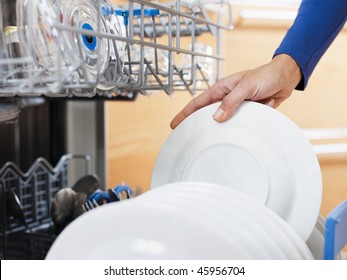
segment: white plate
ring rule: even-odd
[[[215,122],[211,117],[220,104],[215,104],[202,108],[188,117],[173,131],[164,144],[156,161],[152,176],[151,189],[171,182],[190,181],[210,182],[231,187],[247,194],[261,202],[272,210],[291,225],[299,234],[306,241],[315,226],[321,205],[322,187],[320,168],[317,158],[308,140],[297,126],[288,118],[276,110],[264,105],[253,102],[244,102],[233,117],[224,123]]]

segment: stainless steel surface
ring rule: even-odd
[[[105,128],[104,107],[105,105],[103,101],[98,100],[82,101],[75,100],[67,102],[67,111],[66,118],[67,118],[65,130],[66,130],[67,153],[78,154],[88,154],[91,159],[91,174],[97,174],[100,180],[102,186],[105,186],[105,182],[107,182],[106,173],[107,168],[106,167],[105,140]],[[75,169],[70,174],[70,181],[75,182],[79,179],[79,175],[82,174],[80,169],[83,168],[76,165],[72,167]]]

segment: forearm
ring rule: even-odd
[[[345,24],[347,16],[347,0],[303,0],[299,10],[298,15],[292,27],[290,28],[281,44],[275,53],[275,56],[279,54],[287,54],[295,60],[301,69],[302,78],[299,84],[297,85],[297,89],[302,90],[306,87],[308,81],[314,69],[323,55],[336,37],[339,32]]]

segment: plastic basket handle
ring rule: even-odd
[[[145,17],[150,17],[159,16],[160,14],[160,13],[159,9],[144,9],[144,13],[143,11]],[[121,16],[123,16],[124,24],[126,27],[128,24],[129,10],[116,10],[116,15]],[[133,12],[133,16],[141,16],[141,9],[134,9]]]
[[[329,214],[326,219],[325,232],[324,259],[329,260],[334,260],[339,253],[347,243],[347,199],[333,209]]]

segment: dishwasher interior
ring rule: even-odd
[[[218,79],[221,59],[221,30],[232,30],[231,5],[229,1],[186,1],[160,2],[137,0],[124,1],[122,5],[115,5],[107,0],[70,1],[58,0],[12,1],[1,0],[0,41],[0,124],[1,136],[0,178],[1,210],[1,259],[44,259],[49,248],[59,233],[52,223],[52,204],[56,195],[60,190],[72,186],[83,176],[94,175],[98,177],[100,190],[105,191],[104,101],[133,102],[139,94],[149,96],[157,91],[170,96],[179,91],[194,95],[209,87]],[[214,46],[209,46],[199,40],[205,35],[213,37]]]
[[[220,76],[222,56],[222,33],[233,29],[231,1],[226,0],[170,1],[157,1],[131,0],[113,4],[107,0],[81,0],[77,1],[57,0],[1,0],[0,41],[0,123],[1,139],[0,178],[1,259],[44,259],[50,247],[61,231],[71,220],[101,204],[128,199],[136,195],[136,190],[122,184],[112,189],[105,187],[106,177],[105,170],[104,101],[133,102],[140,95],[149,96],[158,93],[170,96],[180,92],[194,96],[211,86]],[[66,202],[71,194],[79,203],[62,224],[56,213],[60,193]],[[74,189],[85,176],[93,182],[92,190],[88,189],[81,197],[64,191]],[[337,208],[337,216],[347,221],[343,204]],[[206,36],[212,38],[213,45],[206,45],[202,39]],[[324,234],[325,224],[319,220],[319,235]]]

